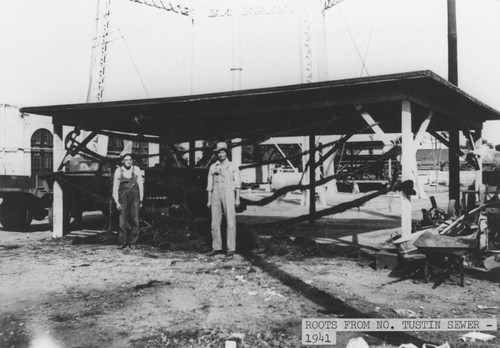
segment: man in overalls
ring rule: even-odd
[[[223,142],[217,144],[215,151],[218,160],[210,166],[207,183],[208,201],[207,206],[211,209],[212,223],[211,221],[212,243],[212,251],[205,255],[212,256],[223,253],[222,248],[221,230],[222,216],[226,216],[227,228],[227,247],[226,258],[231,258],[234,254],[236,246],[236,209],[240,204],[240,176],[238,168],[229,161],[227,157],[228,151],[227,144]]]
[[[113,198],[117,208],[120,212],[119,225],[120,225],[119,240],[120,249],[128,247],[135,249],[139,235],[138,231],[139,227],[139,211],[142,204],[144,188],[142,175],[139,167],[132,165],[132,154],[126,154],[122,156],[122,165],[115,170],[113,184]]]

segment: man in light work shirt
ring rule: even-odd
[[[211,209],[212,223],[211,221],[212,244],[212,251],[207,254],[207,256],[213,256],[223,253],[222,248],[221,230],[222,216],[225,215],[227,224],[227,248],[226,257],[229,258],[233,257],[236,246],[236,209],[240,204],[240,176],[238,168],[227,159],[228,152],[227,143],[221,142],[217,144],[215,151],[218,160],[210,166],[207,183],[208,201],[207,206]]]
[[[113,181],[113,198],[117,208],[120,212],[119,225],[120,225],[119,238],[120,250],[128,246],[133,249],[136,248],[136,244],[139,237],[139,213],[143,198],[144,188],[142,175],[139,167],[132,165],[133,160],[131,154],[126,154],[122,156],[122,165],[115,170]]]

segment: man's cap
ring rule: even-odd
[[[228,150],[228,147],[226,143],[227,142],[218,142],[215,149],[212,151],[217,152],[219,152],[217,151],[224,150],[227,154]]]
[[[123,160],[126,156],[130,156],[133,160],[133,154],[129,152],[125,152],[127,153],[123,153],[120,155],[120,159]]]

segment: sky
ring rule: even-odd
[[[175,96],[232,90],[232,17],[207,17],[210,9],[225,7],[231,1],[201,0],[184,1],[193,11],[190,18],[127,0],[112,0],[105,80],[104,101]],[[86,102],[91,70],[92,39],[96,29],[96,0],[1,0],[0,8],[0,103],[27,106],[77,103]],[[325,12],[327,71],[326,78],[330,80],[431,69],[443,78],[447,78],[447,0],[345,0]],[[241,87],[245,89],[301,83],[300,39],[297,13],[288,12],[245,16],[242,20],[241,45]],[[500,111],[500,0],[457,0],[459,88]],[[500,121],[485,124],[483,137],[494,144],[500,144]],[[256,7],[270,4],[270,0],[244,0]],[[289,3],[293,0],[276,0],[278,4]]]

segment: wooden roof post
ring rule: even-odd
[[[53,203],[52,207],[53,221],[53,238],[59,238],[63,237],[63,193],[62,189],[57,181],[54,181],[53,188]],[[53,153],[53,168],[54,172],[58,171],[59,164],[62,162],[64,155],[63,129],[62,124],[54,123]]]
[[[402,141],[401,168],[402,176],[402,181],[411,180],[412,162],[412,156],[414,156],[413,147],[412,119],[411,110],[411,104],[409,100],[403,100],[402,104],[401,125]],[[411,234],[412,224],[412,211],[411,196],[408,196],[401,191],[401,219],[402,237],[408,236]]]
[[[315,197],[316,193],[315,185],[316,167],[316,148],[315,143],[316,137],[313,135],[309,135],[309,151],[310,149],[309,158],[309,182],[310,186],[309,195],[309,211],[311,218],[309,220],[310,224],[314,224],[314,218],[312,218],[312,215],[316,213],[316,201]]]
[[[457,204],[460,200],[460,156],[459,131],[456,127],[452,127],[449,132],[449,200],[454,199]]]
[[[310,168],[306,166],[308,161],[309,161],[310,155],[309,153],[302,156],[302,165],[303,171],[302,180],[301,184],[308,184]],[[303,190],[302,193],[301,202],[301,206],[306,206],[310,204],[309,201],[309,197],[308,190]],[[303,152],[305,152],[309,151],[309,141],[308,136],[303,136],[302,139],[301,148]]]
[[[483,157],[480,155],[476,157],[479,167],[479,169],[475,171],[475,190],[478,191],[478,196],[479,204],[482,204],[484,200],[483,179],[482,176],[483,161]],[[481,149],[482,145],[482,129],[478,129],[475,133],[475,149]]]

